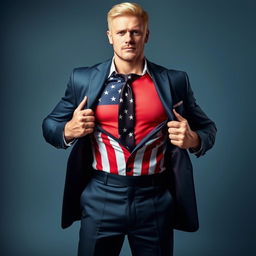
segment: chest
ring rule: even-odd
[[[161,122],[166,118],[166,114],[154,84],[152,80],[148,74],[147,74],[136,80],[131,85],[133,93],[136,118],[136,122],[157,123]],[[100,123],[108,121],[116,121],[118,116],[118,108],[120,99],[121,85],[117,84],[112,84],[107,87],[105,87],[98,101],[98,105],[96,106],[95,113],[97,121]]]
[[[156,127],[161,123],[167,119],[167,116],[155,86],[151,78],[147,73],[145,75],[134,81],[131,85],[134,100],[135,120],[135,128],[134,126],[135,137],[136,145],[149,133]],[[121,85],[117,83],[113,83],[106,86],[98,100],[98,104],[95,109],[95,113],[96,121],[101,128],[111,134],[117,138],[118,136],[118,112],[120,99]]]

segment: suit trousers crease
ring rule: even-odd
[[[173,231],[171,226],[173,211],[173,199],[168,189],[164,186],[158,185],[154,185],[143,187],[106,184],[94,178],[93,177],[82,193],[81,198],[82,215],[78,251],[78,256],[100,256],[104,255],[119,256],[125,236],[127,235],[132,254],[134,256],[173,256]]]

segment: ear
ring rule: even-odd
[[[149,30],[147,30],[145,38],[145,43],[147,43],[149,38],[149,32],[150,34]]]
[[[107,34],[109,42],[111,45],[113,44],[112,35],[110,31],[108,30],[107,29]]]

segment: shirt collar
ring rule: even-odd
[[[113,56],[112,61],[109,74],[108,77],[108,78],[114,73],[112,72],[117,73],[118,73],[116,69],[114,61],[114,57]],[[147,72],[149,75],[147,61],[148,60],[144,59],[145,60],[144,62],[144,66],[143,71],[141,75],[142,76],[146,74]]]

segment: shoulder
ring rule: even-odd
[[[94,65],[85,67],[77,67],[73,69],[72,74],[76,76],[82,76],[80,75],[84,76],[89,75],[95,71],[100,70],[105,67],[110,65],[111,63],[111,59],[109,59],[103,62],[99,63],[98,63]]]
[[[148,61],[148,66],[149,72],[152,72],[152,74],[161,78],[161,81],[165,81],[165,85],[169,86],[175,101],[179,101],[181,99],[185,99],[190,87],[187,73],[185,71],[174,69],[167,68],[157,64]]]
[[[187,73],[185,71],[169,68],[163,66],[152,62],[148,60],[147,59],[148,68],[154,70],[156,72],[167,72],[168,74],[175,75],[177,74],[184,75]]]
[[[86,82],[84,81],[89,81],[91,77],[95,72],[103,70],[107,68],[111,63],[111,59],[109,59],[105,61],[104,62],[98,63],[92,66],[82,67],[77,67],[73,69],[71,74],[70,78],[73,84],[80,85],[78,84],[83,84]]]
[[[188,76],[186,72],[184,71],[165,67],[154,63],[147,60],[148,66],[149,71],[153,73],[157,73],[167,77],[172,87],[183,87],[187,85],[188,81]]]

